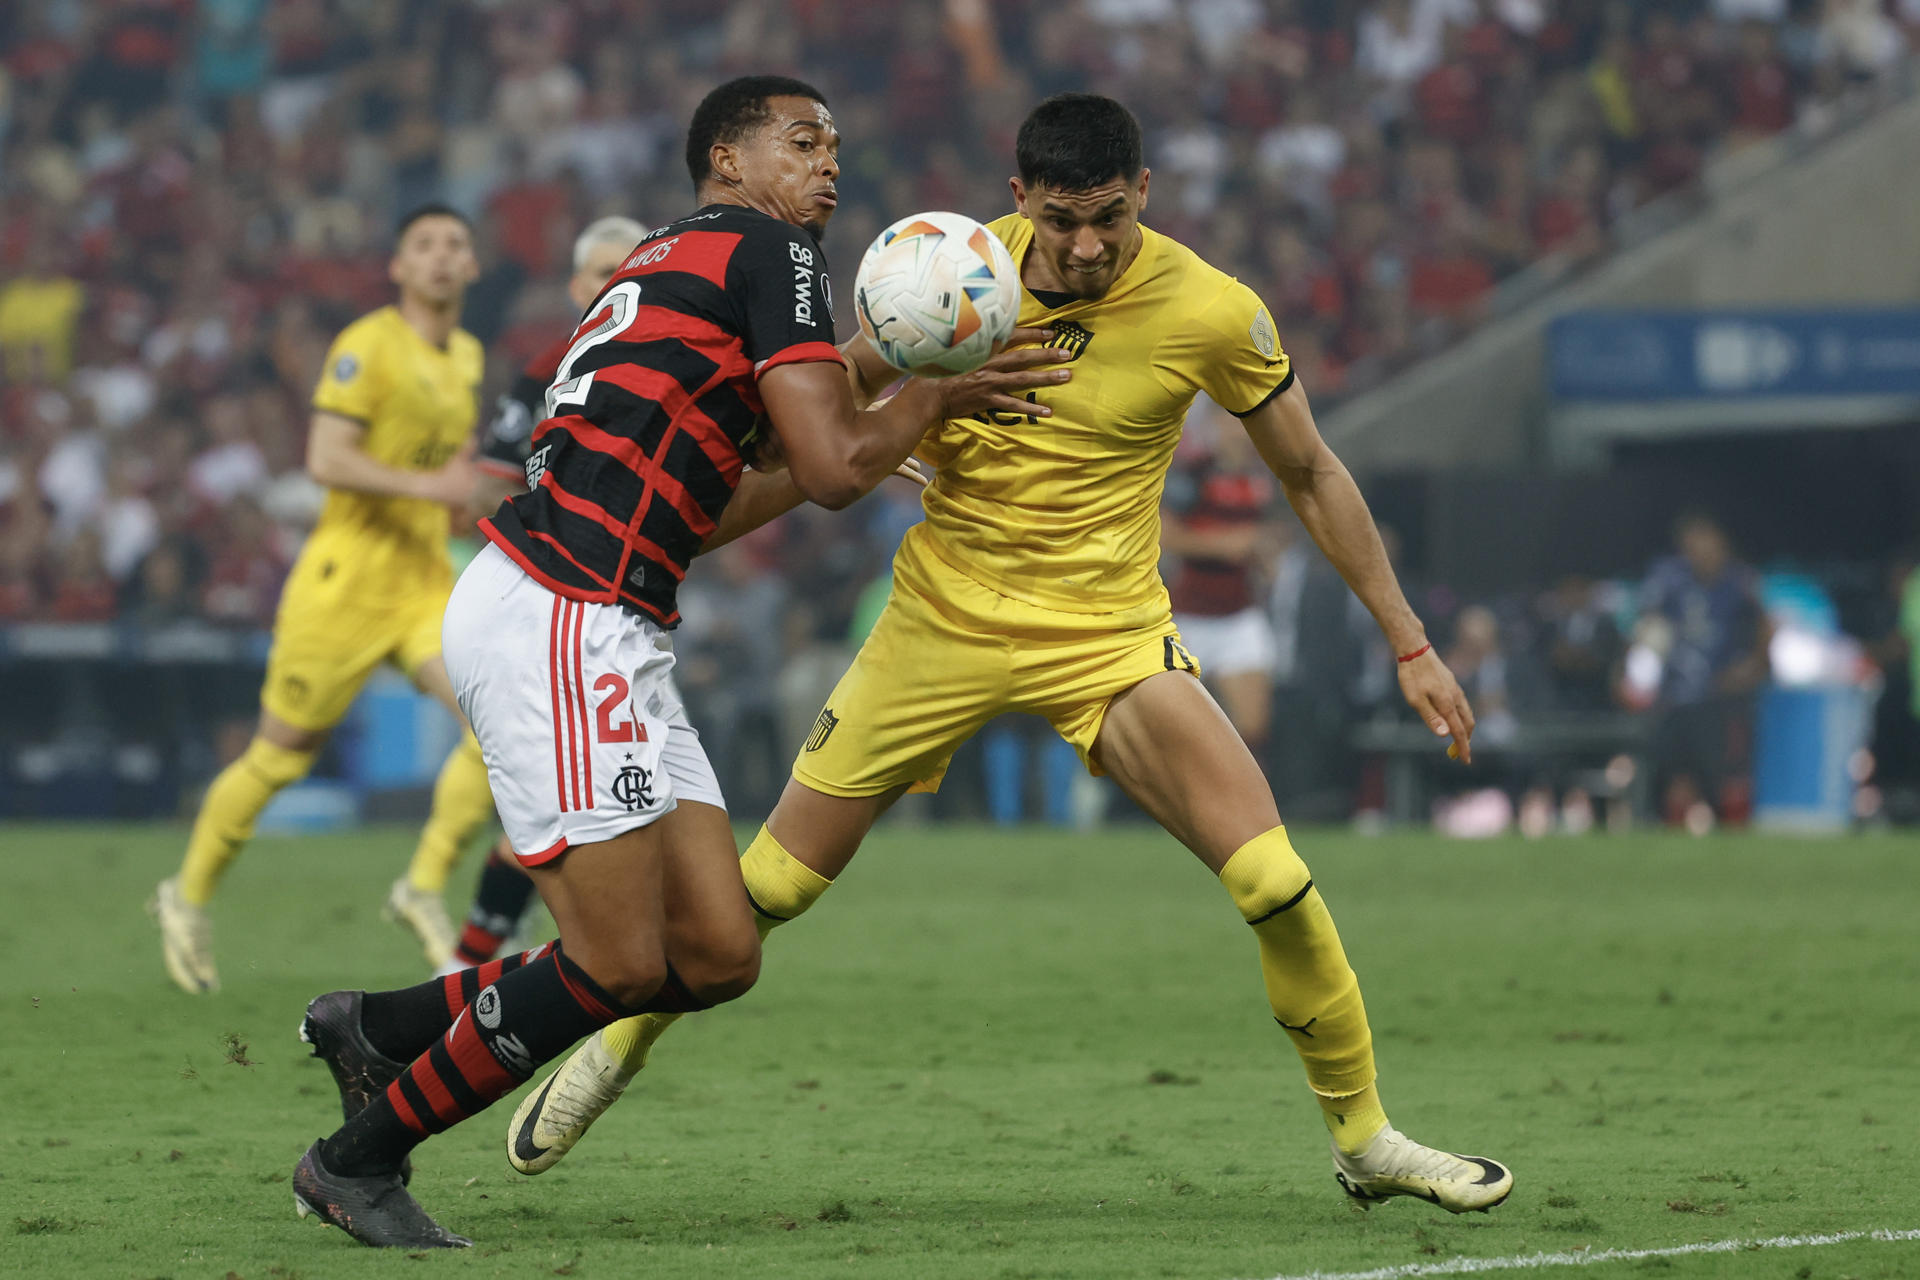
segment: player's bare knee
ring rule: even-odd
[[[664,951],[653,940],[621,940],[593,948],[580,963],[589,975],[620,1007],[636,1010],[651,1001],[666,982],[669,970]]]

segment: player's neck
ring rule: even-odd
[[[446,304],[438,304],[403,293],[395,307],[400,315],[421,338],[436,348],[445,348],[459,320],[460,303],[457,299]]]

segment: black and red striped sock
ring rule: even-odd
[[[522,953],[516,953],[400,990],[364,994],[360,1029],[374,1048],[395,1061],[408,1062],[422,1053],[453,1024],[458,1015],[486,987],[544,953],[549,943]]]
[[[375,1100],[324,1142],[323,1156],[329,1169],[346,1176],[367,1176],[395,1171],[414,1145],[486,1108],[530,1077],[537,1067],[626,1012],[563,953],[558,942],[526,954],[532,958],[482,986],[477,977],[493,966],[466,970],[447,979],[448,1000],[459,978],[459,990],[472,990],[470,1002],[460,1008],[443,1036],[437,1039]]]
[[[478,966],[492,959],[502,944],[513,932],[528,908],[534,892],[532,880],[514,861],[510,852],[503,854],[501,845],[496,845],[491,851],[481,873],[474,900],[454,955],[455,961],[468,966]]]

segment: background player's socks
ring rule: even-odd
[[[619,1015],[619,1006],[555,944],[527,953],[531,958],[477,989],[479,994],[380,1096],[321,1144],[326,1166],[344,1176],[363,1177],[394,1172],[413,1145],[475,1114],[525,1081],[538,1066]],[[443,980],[448,985],[480,971],[468,970]]]
[[[415,889],[436,895],[443,893],[451,872],[472,836],[494,811],[485,765],[477,740],[469,729],[447,757],[436,779],[430,811],[407,871],[407,882]]]
[[[531,901],[534,891],[532,879],[517,866],[503,841],[492,848],[481,873],[475,897],[454,955],[455,962],[465,966],[476,966],[491,960],[502,944],[517,928]]]
[[[1357,1093],[1340,1097],[1316,1095],[1326,1124],[1336,1146],[1345,1154],[1357,1155],[1363,1152],[1375,1136],[1387,1127],[1388,1121],[1376,1087],[1371,1085]]]
[[[1282,827],[1274,827],[1238,849],[1221,870],[1220,879],[1258,938],[1263,976],[1275,1019],[1287,1032],[1304,1065],[1310,1086],[1321,1098],[1346,1099],[1368,1092],[1375,1079],[1370,1033],[1357,980],[1347,960],[1332,918]],[[1342,1129],[1371,1123],[1371,1111],[1356,1110]]]
[[[180,893],[190,905],[203,906],[212,898],[219,878],[254,831],[256,819],[277,792],[310,772],[316,752],[291,751],[255,736],[240,757],[226,767],[210,785],[192,829],[179,878]]]
[[[452,1025],[459,1015],[487,987],[527,963],[539,958],[548,948],[545,944],[526,952],[513,954],[400,990],[364,994],[361,1007],[361,1032],[381,1054],[398,1061],[411,1061]]]
[[[807,911],[834,882],[796,860],[763,825],[741,858],[741,870],[762,942],[775,928]],[[651,1013],[617,1022],[600,1032],[602,1047],[617,1063],[626,1078],[643,1068],[655,1042],[681,1015],[674,1013]]]

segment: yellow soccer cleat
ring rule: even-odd
[[[164,961],[168,974],[179,987],[190,994],[200,994],[219,990],[220,982],[211,953],[211,924],[204,909],[187,901],[180,890],[178,877],[161,881],[146,908],[159,925],[162,935]]]
[[[549,1170],[577,1143],[591,1125],[616,1101],[634,1075],[623,1071],[618,1062],[605,1048],[598,1032],[571,1054],[545,1083],[520,1104],[510,1122],[507,1135],[508,1159],[517,1172],[531,1176]]]
[[[1419,1145],[1389,1125],[1376,1135],[1364,1151],[1352,1157],[1341,1152],[1336,1144],[1332,1149],[1336,1180],[1351,1199],[1367,1209],[1393,1196],[1408,1196],[1426,1200],[1452,1212],[1488,1211],[1506,1200],[1513,1187],[1513,1176],[1505,1166],[1484,1157],[1458,1155]]]
[[[405,925],[414,935],[422,947],[428,965],[437,972],[451,960],[457,945],[457,936],[440,894],[416,888],[403,876],[393,884],[383,910],[385,918]]]

